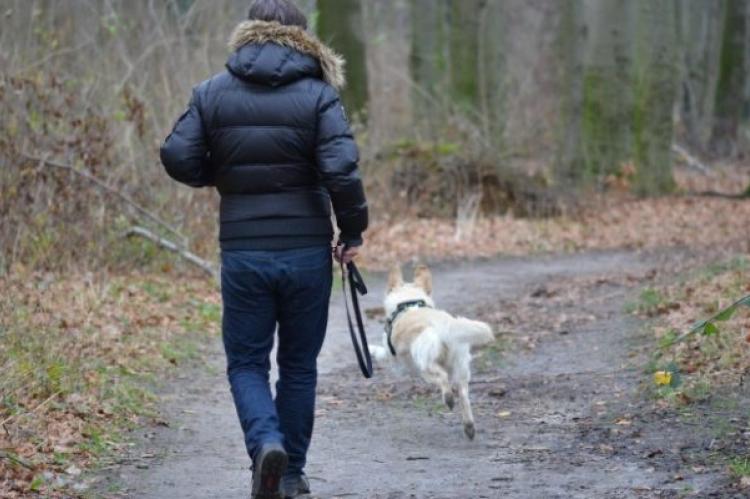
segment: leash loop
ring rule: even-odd
[[[344,266],[343,261],[339,261],[347,320],[351,339],[359,367],[364,377],[368,379],[372,377],[373,373],[372,361],[368,345],[362,316],[359,304],[358,294],[365,295],[367,292],[367,288],[361,275],[354,262],[350,262]],[[358,341],[349,305],[349,298],[347,295],[347,282],[348,280],[350,295],[359,337]]]

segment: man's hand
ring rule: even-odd
[[[359,247],[346,247],[340,244],[335,247],[334,252],[334,256],[337,261],[342,263],[347,264],[353,260],[358,253]]]

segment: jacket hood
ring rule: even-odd
[[[241,78],[274,86],[287,83],[303,77],[310,76],[321,78],[339,91],[345,85],[344,66],[344,59],[313,35],[299,27],[283,25],[276,22],[252,20],[243,22],[237,26],[230,37],[229,46],[233,51],[227,62],[227,67],[232,73]]]

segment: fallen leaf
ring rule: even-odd
[[[672,378],[672,373],[667,371],[656,371],[653,376],[654,383],[657,385],[670,385]]]
[[[81,469],[74,465],[70,465],[65,471],[65,473],[70,474],[68,475],[76,476],[81,474]]]

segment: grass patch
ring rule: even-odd
[[[442,412],[446,412],[449,410],[442,400],[440,394],[416,394],[411,397],[410,405],[418,410],[431,414]]]
[[[711,334],[696,334],[680,341],[676,341],[698,321],[710,317],[750,291],[750,266],[744,254],[691,271],[686,274],[674,284],[657,288],[644,289],[636,302],[628,306],[631,312],[656,317],[651,325],[655,336],[656,350],[646,370],[649,376],[671,365],[682,380],[679,386],[660,384],[658,379],[651,380],[652,394],[674,403],[687,403],[706,400],[720,387],[738,383],[750,361],[750,315],[743,308],[727,320],[712,325]]]
[[[482,347],[477,353],[473,361],[476,368],[477,372],[484,372],[504,366],[504,356],[510,346],[510,339],[513,333],[506,331],[498,331],[495,336],[495,340],[491,343]]]
[[[648,316],[656,315],[667,303],[667,299],[662,293],[662,292],[655,288],[648,287],[642,290],[636,301],[626,304],[625,309],[626,313],[635,313]]]
[[[659,317],[654,317],[649,325],[655,336],[655,351],[646,368],[648,392],[663,407],[668,407],[680,414],[680,419],[710,433],[713,439],[723,443],[705,457],[713,466],[722,467],[727,466],[732,475],[743,478],[750,476],[750,456],[737,457],[747,443],[743,438],[738,438],[738,423],[746,419],[746,398],[738,394],[750,362],[750,316],[744,308],[733,314],[718,313],[750,292],[750,269],[744,255],[692,271],[674,284],[658,288],[656,293],[645,294],[634,311],[639,312],[652,310],[657,307]],[[710,331],[683,337],[699,321],[705,321],[713,316],[722,318],[714,321]],[[679,305],[665,307],[658,302]]]
[[[743,457],[737,457],[731,458],[728,464],[731,472],[734,476],[739,477],[750,477],[750,457],[745,456]]]
[[[72,466],[82,469],[95,467],[101,460],[123,445],[123,432],[156,415],[154,389],[161,377],[171,369],[199,358],[199,339],[218,334],[221,312],[219,296],[214,285],[204,279],[184,278],[176,279],[164,274],[112,276],[62,276],[30,274],[5,276],[0,279],[4,291],[0,298],[0,420],[5,421],[6,432],[0,432],[0,448],[32,466],[33,473],[23,466],[9,464],[10,459],[0,459],[0,496],[31,494],[65,495],[74,482],[64,471]]]

